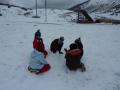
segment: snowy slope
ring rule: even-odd
[[[66,9],[74,5],[82,2],[86,0],[47,0],[47,8],[55,8],[64,9],[62,8]],[[36,3],[35,0],[28,0],[30,1],[24,0],[10,0],[12,1],[7,0],[10,1],[8,2],[12,4],[24,6],[24,7],[35,8]],[[38,4],[38,7],[43,8],[44,8],[45,0],[37,0]]]
[[[120,25],[102,24],[77,24],[68,22],[63,18],[61,16],[62,12],[63,13],[68,11],[52,10],[48,10],[48,14],[49,14],[47,22],[44,22],[44,12],[43,10],[39,10],[39,15],[42,17],[38,19],[34,19],[30,17],[34,14],[34,10],[30,16],[18,15],[17,11],[19,11],[14,8],[12,9],[7,9],[3,11],[3,16],[0,16],[0,28],[1,26],[0,33],[0,69],[1,67],[0,74],[0,90],[119,90],[120,88],[120,72],[119,68],[120,64],[120,54],[119,56],[120,50]],[[85,63],[85,65],[87,69],[87,71],[83,73],[78,70],[78,71],[74,72],[68,71],[65,66],[65,63],[64,54],[62,55],[57,54],[53,54],[49,51],[49,47],[52,40],[59,37],[60,36],[64,36],[65,38],[65,42],[63,48],[69,48],[69,44],[73,42],[76,38],[80,36],[82,40],[84,47],[84,55],[82,59],[83,63]],[[34,32],[40,28],[41,30],[42,36],[47,50],[49,53],[48,57],[46,59],[50,64],[51,65],[51,69],[50,71],[43,74],[37,76],[37,75],[32,74],[29,72],[27,70],[28,63],[30,59],[30,54],[32,51],[32,43],[34,35]]]
[[[68,9],[72,7],[82,3],[88,1],[87,3],[81,6],[81,8],[85,9],[90,13],[94,12],[105,13],[112,12],[109,14],[113,15],[117,15],[116,16],[120,13],[120,0],[47,0],[47,8],[58,9]],[[14,5],[20,6],[28,8],[30,8],[34,9],[36,5],[36,1],[35,3],[36,0],[28,0],[30,1],[22,0],[0,0],[0,2],[4,3],[8,3]],[[38,8],[45,8],[45,0],[37,0],[38,4]]]
[[[86,1],[88,0],[47,0],[47,7],[50,8],[56,8],[63,9],[67,9],[73,6],[81,3]],[[28,0],[30,1],[24,0],[0,0],[0,2],[8,3],[21,6],[32,8],[34,8],[36,3],[35,4],[35,0]],[[110,4],[114,2],[116,3],[116,4],[120,2],[119,0],[90,0],[90,4],[88,5],[97,5],[95,4],[99,5],[102,4],[106,4],[106,3]],[[37,0],[38,4],[38,8],[39,7],[45,8],[44,7],[45,0]]]

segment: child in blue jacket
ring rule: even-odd
[[[31,54],[31,61],[30,59],[28,70],[31,72],[35,72],[33,73],[38,74],[48,71],[50,69],[50,65],[48,63],[45,59],[44,54],[40,52],[35,49],[34,49],[32,53]]]

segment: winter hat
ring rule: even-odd
[[[78,48],[77,44],[73,43],[71,44],[70,44],[69,48],[70,46],[70,50],[77,49]]]
[[[80,37],[76,39],[75,42],[81,42],[81,38]]]
[[[62,35],[60,38],[60,41],[64,41],[64,37]]]
[[[35,33],[35,36],[40,38],[41,37],[41,33],[39,28]]]

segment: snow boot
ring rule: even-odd
[[[28,67],[28,71],[32,72],[30,73],[35,73],[39,71],[38,69],[33,69],[30,67]]]

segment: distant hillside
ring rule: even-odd
[[[91,1],[93,0],[88,0],[82,3],[79,3],[69,8],[68,9],[68,10],[72,10],[75,11],[80,9],[84,9],[90,13],[96,12],[103,13],[111,13],[111,15],[115,15],[113,14],[117,15],[120,14],[120,0],[109,0],[107,1],[99,0],[99,2],[96,0]]]
[[[116,1],[113,0],[111,3],[110,1],[106,3],[102,3],[90,4],[86,7],[85,8],[87,11],[92,12],[110,12],[114,13],[116,10],[120,10],[120,1],[119,3],[115,0]]]
[[[26,8],[21,6],[13,5],[4,3],[0,3],[0,5],[7,6],[8,8],[12,7],[16,7],[22,9],[26,11],[31,8]]]

